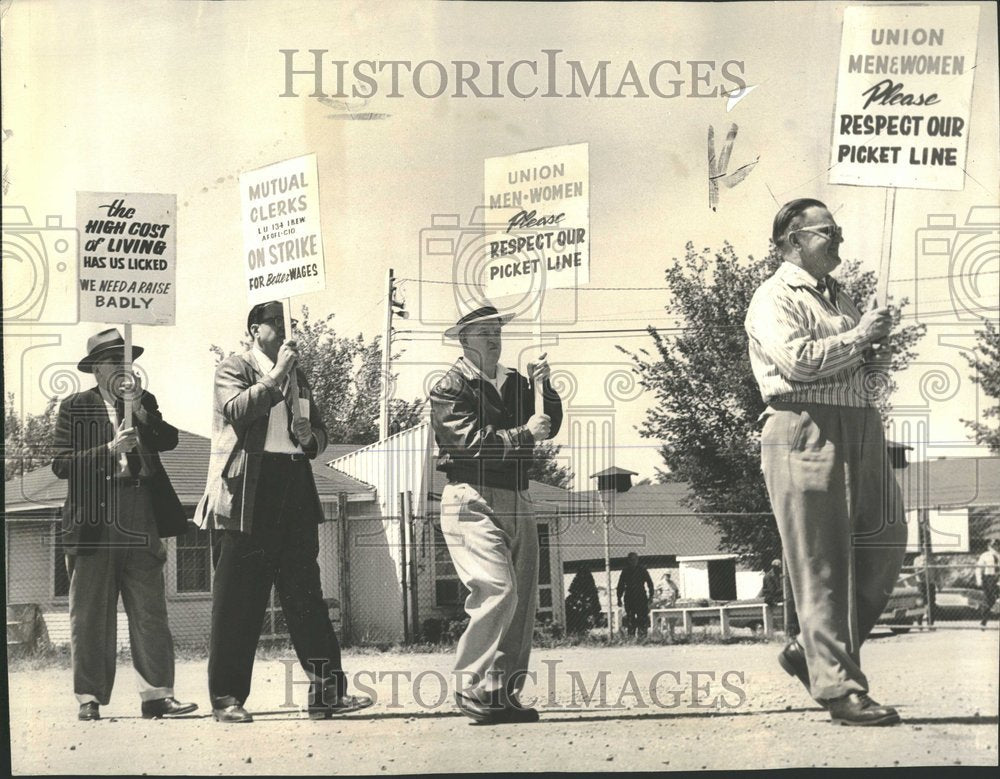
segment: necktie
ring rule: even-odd
[[[827,276],[817,282],[816,287],[817,290],[822,296],[835,305],[837,295],[836,282]]]
[[[141,474],[142,468],[142,460],[136,448],[134,448],[126,454],[127,462],[131,477],[137,477]],[[115,404],[115,408],[118,425],[120,425],[124,417],[124,400],[118,399]]]
[[[286,414],[288,434],[293,446],[298,446],[299,442],[292,429],[293,413],[292,403],[298,400],[289,397],[289,386],[291,382],[286,383],[284,398],[284,403]]]

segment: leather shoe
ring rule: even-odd
[[[825,704],[830,712],[831,719],[836,724],[855,726],[868,726],[891,725],[900,722],[900,718],[896,710],[891,707],[881,705],[874,701],[865,693],[854,692],[838,698],[825,700]]]
[[[796,677],[808,691],[811,685],[807,663],[803,648],[796,638],[792,638],[778,655],[778,662],[788,675]]]
[[[99,705],[96,701],[91,701],[80,704],[78,715],[78,720],[83,721],[95,721],[101,719],[99,712]]]
[[[247,723],[253,722],[252,716],[243,708],[242,704],[233,697],[231,696],[213,700],[213,716],[215,720],[219,722],[232,724]]]
[[[141,709],[142,717],[148,719],[177,716],[190,713],[197,710],[198,706],[194,703],[182,703],[171,697],[142,702]]]
[[[501,721],[505,723],[537,723],[540,718],[538,710],[532,707],[525,707],[518,703],[503,709],[501,716]]]
[[[310,705],[309,710],[309,718],[319,720],[350,713],[370,707],[374,703],[373,699],[367,696],[351,695],[343,695],[332,704],[320,705]]]
[[[474,724],[481,725],[490,725],[508,721],[505,717],[506,710],[503,706],[487,704],[461,693],[455,692],[456,707],[464,714],[473,720]]]

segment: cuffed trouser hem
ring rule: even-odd
[[[156,688],[146,689],[140,691],[140,698],[142,702],[147,702],[164,699],[170,697],[174,697],[174,693],[173,688],[167,687],[160,687]]]

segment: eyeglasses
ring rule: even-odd
[[[258,324],[267,324],[274,329],[278,329],[276,323],[283,326],[283,317],[270,317],[260,321]],[[291,318],[290,323],[293,329],[297,326],[298,320]]]
[[[789,235],[799,232],[808,232],[820,236],[828,240],[835,238],[839,241],[843,241],[843,231],[841,227],[833,225],[825,225],[827,226],[799,228],[790,232]]]

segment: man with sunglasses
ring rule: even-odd
[[[305,374],[297,366],[298,354],[295,342],[285,340],[283,305],[276,300],[252,307],[246,325],[253,344],[248,351],[223,360],[216,370],[212,446],[205,494],[196,511],[196,522],[219,533],[217,538],[208,677],[214,718],[221,723],[248,723],[253,717],[243,708],[250,691],[254,657],[272,585],[276,588],[299,661],[310,678],[309,718],[325,719],[371,706],[371,698],[349,695],[338,642],[322,594],[318,562],[318,523],[324,519],[310,463],[327,445],[326,429],[311,395]],[[293,370],[298,384],[297,397],[291,397],[290,380]],[[299,415],[294,414],[292,404],[298,404]]]
[[[902,563],[907,535],[900,493],[891,470],[880,415],[869,392],[866,372],[872,369],[872,346],[889,336],[893,322],[887,307],[862,312],[830,274],[839,264],[843,234],[824,203],[813,199],[798,199],[784,205],[774,219],[772,237],[785,262],[754,292],[745,321],[751,365],[766,406],[761,442],[762,469],[781,537],[800,627],[799,638],[792,638],[778,658],[788,674],[797,676],[835,722],[847,725],[888,725],[900,721],[896,710],[872,701],[860,662],[860,649],[881,614],[895,584]]]

